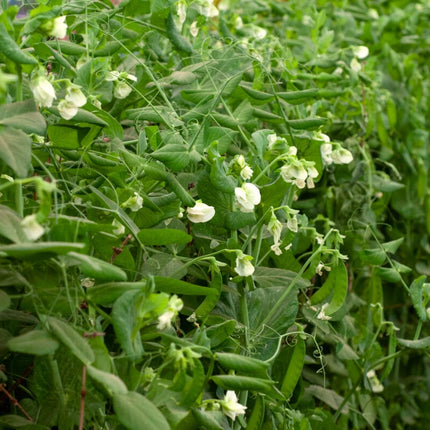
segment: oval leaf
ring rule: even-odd
[[[53,353],[59,346],[59,344],[50,334],[43,330],[32,330],[20,336],[12,338],[8,342],[8,346],[11,351],[41,356]]]

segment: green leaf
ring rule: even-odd
[[[415,279],[412,283],[410,287],[410,294],[413,305],[419,317],[422,321],[426,321],[428,318],[427,311],[424,304],[423,297],[423,286],[426,280],[426,276],[420,276],[419,278]]]
[[[6,309],[10,306],[11,302],[11,300],[8,294],[1,290],[0,291],[0,312]]]
[[[104,387],[111,397],[112,396],[117,393],[121,394],[125,394],[129,391],[126,386],[122,380],[117,376],[111,373],[106,372],[98,369],[92,366],[88,366],[87,371],[90,377],[92,378]]]
[[[0,246],[0,255],[2,255],[20,259],[30,258],[35,256],[43,258],[48,258],[55,255],[67,254],[68,252],[82,250],[86,245],[82,243],[62,242],[40,242],[42,243],[15,244]]]
[[[74,265],[78,264],[81,272],[88,277],[108,281],[127,281],[127,274],[120,268],[100,259],[90,256],[73,252],[69,252],[63,259],[70,265]]]
[[[144,245],[151,246],[159,246],[173,244],[187,244],[192,240],[192,236],[188,235],[188,234],[181,230],[175,229],[144,229],[139,231],[138,236]]]
[[[21,218],[13,210],[6,206],[0,204],[0,236],[5,237],[13,242],[18,243],[29,241],[26,236],[22,229],[21,224]]]
[[[395,254],[398,249],[403,242],[404,240],[404,238],[402,237],[398,239],[393,241],[387,242],[382,244],[383,249],[388,253]]]
[[[130,392],[126,393],[115,393],[113,397],[113,408],[120,423],[130,430],[170,430],[170,427],[167,421],[157,407],[149,400],[141,394],[134,392]]]
[[[28,420],[21,416],[8,414],[9,415],[4,415],[0,417],[0,424],[7,426],[6,428],[10,427],[15,428],[22,428],[25,430],[49,430],[49,427],[43,425],[37,424],[33,422]]]
[[[258,266],[255,270],[253,277],[255,282],[259,284],[261,288],[278,287],[285,287],[289,285],[296,277],[298,273],[288,270],[268,267]],[[305,288],[310,285],[310,282],[304,279],[299,277],[296,281],[296,288]]]
[[[167,107],[163,106],[147,106],[147,107],[131,109],[124,112],[127,118],[135,120],[145,120],[156,123],[160,123],[168,125],[174,127],[179,127],[183,125],[183,123],[178,117],[177,113],[173,110]]]
[[[381,265],[385,262],[386,258],[386,254],[384,250],[379,248],[374,248],[376,249],[367,249],[363,250],[361,254],[361,258],[364,264]]]
[[[50,334],[43,330],[32,330],[20,336],[12,338],[8,342],[8,346],[11,351],[40,356],[50,354],[56,351],[59,346],[58,341],[53,338]]]
[[[168,144],[158,149],[151,154],[152,157],[162,162],[170,169],[174,171],[180,171],[184,169],[189,163],[190,157],[187,146],[184,144]]]
[[[312,395],[323,402],[329,406],[333,409],[337,411],[343,402],[343,397],[338,394],[333,390],[324,388],[320,386],[315,385],[311,385],[306,388],[306,392]],[[341,413],[346,414],[349,412],[349,404],[348,402],[342,407]]]
[[[23,52],[13,38],[9,34],[4,24],[0,21],[0,52],[4,54],[7,58],[19,64],[30,64],[34,65],[38,64],[37,60],[33,57]]]
[[[30,99],[25,101],[8,104],[3,105],[0,111],[0,125],[12,127],[23,131],[29,134],[33,133],[39,135],[44,136],[46,132],[46,123],[44,118],[37,109],[34,101]]]
[[[75,356],[86,365],[91,364],[95,359],[94,353],[86,340],[69,324],[54,317],[47,316],[46,321],[48,322],[50,331],[65,345],[66,345]]]
[[[4,161],[19,177],[26,177],[31,168],[31,150],[32,140],[27,134],[20,130],[10,127],[4,126],[0,126],[0,159]]]
[[[394,283],[402,281],[401,280],[401,276],[398,270],[391,268],[379,267],[376,272],[378,276],[379,276],[384,280],[388,282]]]

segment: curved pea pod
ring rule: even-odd
[[[346,267],[343,261],[339,261],[338,265],[332,270],[334,273],[334,285],[333,296],[327,307],[324,311],[327,316],[331,315],[338,311],[343,305],[345,301],[347,295],[348,289],[348,276]]]
[[[76,251],[84,249],[85,244],[81,243],[57,242],[42,242],[38,243],[27,243],[6,245],[0,246],[0,255],[19,259],[34,258],[48,258],[57,255],[66,254],[71,251]]]
[[[315,100],[319,92],[319,88],[310,89],[295,91],[281,92],[277,93],[277,96],[286,101],[292,104],[300,104],[311,100]]]
[[[272,94],[256,90],[249,86],[243,83],[239,85],[246,94],[253,99],[261,101],[271,101],[274,97],[274,95]]]
[[[236,320],[228,320],[223,322],[219,324],[213,325],[207,328],[207,334],[209,338],[211,343],[211,347],[213,348],[219,345],[227,339],[232,335],[235,329],[236,325]]]
[[[193,404],[201,394],[203,390],[206,378],[204,367],[200,361],[194,358],[193,363],[193,370],[191,379],[188,380],[182,392],[182,398],[180,404],[187,407]]]
[[[254,108],[253,107],[252,112],[255,117],[263,119],[270,122],[280,123],[284,121],[284,119],[280,116],[271,112],[262,109]]]
[[[80,271],[86,276],[100,280],[113,281],[126,281],[127,277],[126,273],[118,267],[112,264],[97,258],[86,255],[73,252],[69,252],[64,258],[70,265],[79,264]]]
[[[166,30],[167,36],[174,47],[179,50],[191,55],[194,51],[188,39],[181,35],[175,24],[172,12],[170,12],[167,19],[166,24]]]
[[[304,365],[304,361],[306,349],[305,341],[298,336],[297,342],[294,348],[287,370],[283,379],[281,387],[281,391],[287,399],[292,395],[295,388],[299,379]]]
[[[231,369],[241,373],[253,375],[264,378],[267,378],[267,371],[269,367],[269,363],[250,357],[245,356],[232,353],[228,353],[218,352],[215,356],[215,360],[219,362],[224,368]]]
[[[327,278],[321,287],[311,296],[310,300],[310,304],[313,305],[317,304],[321,302],[327,297],[328,297],[331,292],[334,288],[335,282],[335,268],[333,268],[329,273]]]
[[[261,430],[264,417],[265,408],[265,404],[264,397],[260,396],[257,396],[256,400],[253,407],[251,414],[247,422],[246,430]]]
[[[105,44],[105,46],[99,49],[98,49],[94,52],[94,56],[99,57],[112,55],[120,49],[123,45],[124,44],[119,41],[110,41]]]
[[[414,349],[425,349],[429,347],[430,347],[430,336],[421,339],[413,340],[398,338],[397,339],[398,344],[407,348]]]
[[[215,289],[217,293],[210,295],[206,296],[202,303],[197,307],[195,311],[196,317],[202,320],[206,318],[208,314],[212,311],[218,302],[221,295],[222,288],[223,282],[222,276],[217,266],[215,266],[211,272],[211,276],[212,278],[210,283],[210,287]]]
[[[123,294],[128,291],[133,290],[141,290],[147,287],[147,281],[142,281],[140,282],[113,282],[101,284],[93,287],[88,287],[86,290],[87,298],[91,301],[96,304],[103,305],[108,305],[114,302]]]
[[[308,119],[288,120],[287,122],[290,127],[294,129],[301,130],[315,130],[324,125],[328,120],[325,118],[306,118]]]
[[[179,280],[171,278],[154,276],[155,286],[156,290],[172,294],[195,295],[204,295],[204,296],[217,294],[217,290],[213,288],[204,287]]]
[[[387,357],[395,354],[396,350],[397,343],[397,339],[394,332],[394,329],[391,329],[388,346]],[[387,361],[383,371],[381,375],[381,381],[385,380],[388,377],[392,370],[394,366],[395,360],[395,356]]]
[[[227,390],[243,391],[246,390],[259,392],[274,396],[272,395],[277,392],[273,388],[274,382],[266,379],[257,378],[248,376],[230,375],[214,375],[211,379],[220,387]]]
[[[85,53],[86,52],[86,48],[84,47],[69,41],[64,40],[60,40],[56,40],[46,41],[45,44],[53,48],[58,50],[64,54],[71,55],[81,55]]]
[[[99,155],[94,153],[94,152],[89,151],[86,155],[87,155],[88,159],[92,165],[102,166],[111,167],[115,167],[120,163],[119,160],[113,160]]]
[[[3,23],[0,23],[0,52],[4,54],[7,58],[18,64],[38,64],[37,60],[23,52],[15,41],[10,35],[6,29]]]

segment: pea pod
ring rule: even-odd
[[[215,356],[216,361],[218,361],[223,367],[228,369],[232,369],[240,373],[243,373],[253,375],[264,378],[267,378],[267,371],[269,367],[269,363],[264,362],[260,360],[254,358],[232,353],[228,353],[218,352]]]
[[[211,278],[210,287],[216,289],[216,294],[208,295],[199,306],[195,310],[196,317],[202,320],[206,318],[208,314],[212,311],[218,302],[221,295],[222,288],[223,282],[222,276],[218,267],[214,265],[211,268]]]
[[[397,339],[398,344],[407,348],[414,349],[425,349],[429,347],[430,347],[430,336],[421,339],[413,340],[398,338]]]
[[[287,121],[290,127],[294,129],[303,130],[313,130],[317,129],[323,125],[328,121],[326,118],[306,118],[308,119],[289,120]]]
[[[327,278],[321,287],[311,296],[310,300],[310,304],[313,305],[317,304],[321,302],[327,297],[328,297],[331,292],[334,288],[336,275],[335,272],[336,268],[333,268],[329,273],[328,277]]]
[[[343,305],[345,301],[347,295],[348,289],[348,276],[346,267],[343,261],[339,261],[338,265],[333,269],[334,275],[334,285],[333,296],[329,304],[324,312],[327,316],[331,315],[340,309]]]
[[[243,83],[242,82],[239,86],[242,88],[245,93],[253,99],[263,101],[269,101],[274,98],[273,94],[267,93],[260,91],[254,89]]]
[[[124,293],[131,290],[141,290],[147,286],[147,281],[142,281],[140,282],[111,282],[102,284],[92,287],[86,288],[87,298],[95,304],[108,305],[114,302]]]
[[[297,341],[295,346],[286,372],[282,382],[281,391],[287,399],[291,396],[298,382],[303,368],[306,349],[305,341],[298,336]]]
[[[397,339],[394,332],[394,329],[391,328],[391,329],[388,346],[387,356],[389,356],[395,353],[397,344]],[[387,361],[387,362],[381,375],[381,379],[382,381],[388,377],[394,367],[395,357]]]
[[[12,37],[10,35],[6,29],[3,23],[0,23],[0,52],[4,54],[7,58],[18,64],[38,64],[37,60],[23,52]]]
[[[423,275],[419,277],[413,281],[410,287],[410,294],[413,305],[419,317],[422,321],[426,321],[428,318],[426,309],[423,302],[423,296],[422,291],[424,283],[427,277]]]
[[[254,116],[268,121],[275,122],[282,122],[283,118],[280,116],[264,110],[263,109],[253,108],[252,111]]]
[[[313,100],[317,97],[319,90],[318,88],[309,89],[296,91],[281,92],[277,93],[277,96],[284,100],[293,104],[299,104],[308,101]]]
[[[166,29],[167,35],[170,41],[174,47],[180,51],[182,51],[187,54],[191,55],[194,51],[188,39],[181,35],[175,24],[172,12],[170,12],[167,19],[166,24]]]
[[[60,64],[64,67],[69,70],[73,73],[76,74],[71,64],[58,52],[49,45],[46,42],[45,44],[44,44],[46,47],[47,48],[58,62]]]
[[[85,245],[81,243],[59,242],[43,242],[39,243],[27,243],[6,245],[0,246],[0,252],[5,256],[21,259],[32,258],[36,256],[41,258],[64,254],[69,252],[83,249]]]
[[[117,166],[119,162],[117,161],[112,160],[96,154],[93,152],[89,151],[87,154],[88,158],[92,164],[99,166],[115,167]]]
[[[156,289],[160,291],[172,294],[195,295],[204,295],[204,296],[217,294],[216,288],[210,288],[197,285],[193,284],[183,281],[171,278],[154,276],[154,280]]]
[[[193,363],[193,371],[192,378],[188,380],[182,392],[182,396],[180,404],[186,407],[192,405],[200,395],[203,390],[206,378],[204,367],[200,361],[194,358]]]
[[[211,379],[220,387],[227,390],[234,390],[240,391],[247,390],[259,392],[266,394],[273,394],[273,386],[274,382],[266,379],[262,379],[248,376],[228,375],[214,375]]]
[[[51,41],[44,42],[49,46],[55,49],[60,51],[61,53],[69,55],[77,55],[79,56],[85,53],[86,53],[86,48],[84,47],[69,41],[63,40],[51,40]]]
[[[108,41],[103,48],[98,49],[94,52],[94,56],[97,57],[109,56],[112,55],[120,49],[123,45],[124,44],[119,41]]]
[[[63,258],[71,264],[78,264],[81,271],[84,275],[92,278],[109,281],[127,281],[127,274],[120,268],[100,259],[90,256],[73,252],[70,252]]]
[[[262,424],[264,417],[265,408],[265,404],[264,397],[260,396],[257,396],[255,403],[250,416],[247,422],[247,426],[246,429],[249,430],[261,430],[262,428]]]

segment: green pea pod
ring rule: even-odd
[[[346,267],[343,261],[339,261],[338,265],[333,269],[334,273],[334,285],[333,296],[329,304],[325,310],[325,313],[327,316],[331,315],[340,309],[343,305],[345,301],[347,295],[348,289],[348,276]]]
[[[0,52],[4,54],[8,58],[14,62],[18,64],[38,64],[37,60],[23,52],[7,31],[3,23],[0,23]]]
[[[292,395],[296,386],[298,382],[304,365],[304,361],[306,349],[306,345],[304,340],[298,337],[297,342],[294,348],[291,358],[289,362],[288,367],[282,382],[281,391],[287,399]]]
[[[328,121],[326,118],[306,118],[308,119],[292,120],[288,120],[288,123],[291,128],[299,130],[315,130],[322,126],[323,125]]]
[[[69,41],[61,40],[51,40],[51,41],[44,42],[49,46],[55,49],[60,51],[62,53],[68,55],[77,55],[79,56],[85,53],[86,53],[86,48],[84,47]]]
[[[278,123],[279,123],[285,120],[280,116],[264,110],[263,109],[253,108],[252,110],[253,116],[263,119],[267,121]]]
[[[108,41],[103,48],[98,49],[94,52],[94,56],[97,57],[109,56],[112,55],[120,49],[123,45],[124,44],[119,41]]]
[[[246,430],[261,430],[264,417],[265,408],[265,404],[264,397],[260,396],[257,396],[256,400],[253,407],[251,414],[247,422]]]
[[[73,73],[76,74],[71,64],[58,52],[49,45],[46,42],[45,44],[44,44],[46,47],[51,52],[54,57],[58,62],[60,64],[64,67],[69,70]]]
[[[423,275],[419,277],[413,281],[410,287],[410,294],[413,305],[419,317],[422,321],[426,321],[428,318],[426,309],[423,302],[423,296],[422,291],[424,283],[427,277]]]
[[[267,378],[267,371],[269,367],[269,363],[264,362],[260,360],[245,356],[232,353],[228,353],[218,352],[215,356],[216,361],[217,361],[225,368],[234,370],[241,373],[257,376],[263,378]]]
[[[263,101],[270,101],[274,98],[273,94],[271,94],[256,90],[251,87],[247,86],[249,85],[242,83],[239,85],[247,95],[253,99]]]
[[[387,356],[389,356],[395,353],[397,344],[397,339],[395,335],[394,329],[391,329],[389,340]],[[387,361],[387,362],[381,375],[381,381],[385,380],[388,377],[392,370],[394,366],[395,361],[395,357]]]
[[[217,290],[213,288],[204,287],[179,280],[171,278],[154,276],[154,280],[156,289],[160,291],[172,294],[195,295],[217,295]]]
[[[196,317],[202,320],[206,318],[208,314],[212,311],[218,302],[221,295],[223,280],[222,275],[219,269],[216,265],[211,265],[211,278],[210,287],[216,290],[216,294],[206,296],[202,303],[197,307],[195,311]]]
[[[215,112],[211,112],[211,116],[213,119],[217,124],[227,128],[233,129],[237,129],[239,123],[235,118],[228,115],[222,114]]]
[[[80,271],[86,276],[92,278],[109,281],[127,281],[127,275],[123,270],[116,266],[103,260],[90,256],[73,252],[69,252],[64,258],[69,264],[79,264]]]
[[[144,289],[147,285],[147,281],[143,281],[139,282],[113,282],[101,284],[93,287],[89,287],[86,289],[87,299],[96,304],[103,305],[108,305],[114,302],[124,293],[131,290],[140,290]]]
[[[286,101],[293,104],[298,104],[306,102],[306,101],[315,100],[319,92],[319,88],[315,88],[311,89],[295,91],[281,92],[277,93],[277,96]]]
[[[214,348],[218,346],[232,335],[235,329],[236,324],[236,320],[228,320],[219,324],[213,325],[207,328],[207,335],[209,338],[211,343],[211,347]]]
[[[85,245],[81,243],[59,242],[41,242],[39,243],[27,243],[6,245],[0,246],[0,253],[5,256],[21,259],[32,258],[36,256],[42,258],[65,254],[71,251],[75,251],[83,249]]]
[[[430,336],[425,338],[415,340],[411,340],[398,338],[397,339],[398,344],[407,348],[414,349],[425,349],[429,347],[430,347]]]
[[[274,382],[266,379],[262,379],[248,376],[230,375],[214,375],[211,379],[220,387],[227,390],[234,390],[240,391],[247,390],[259,392],[269,395],[273,393],[273,386]]]
[[[321,287],[311,296],[310,300],[310,304],[313,305],[317,304],[321,302],[327,297],[328,297],[332,290],[334,289],[336,277],[336,267],[331,270],[327,278]]]
[[[204,386],[206,378],[204,367],[200,361],[194,358],[193,363],[193,369],[192,378],[188,380],[182,392],[181,405],[187,407],[191,406],[197,399],[203,391]]]
[[[99,166],[116,167],[119,163],[119,161],[115,161],[102,156],[98,155],[91,151],[87,153],[87,156],[91,164]]]
[[[172,12],[170,12],[167,19],[166,24],[166,28],[167,36],[174,47],[180,51],[190,55],[194,53],[194,51],[188,39],[181,35],[175,24]]]

